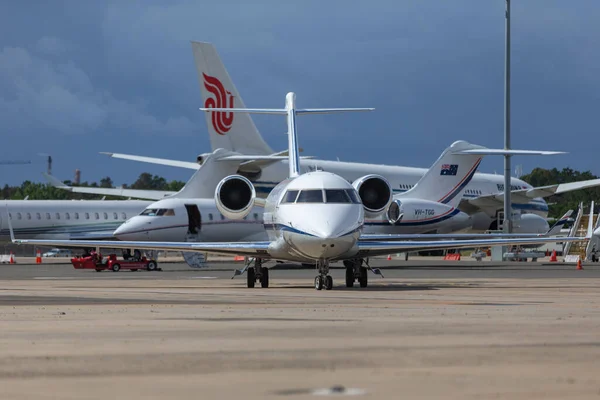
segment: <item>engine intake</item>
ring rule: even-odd
[[[215,192],[215,200],[217,209],[227,218],[232,219],[242,219],[248,215],[253,207],[256,196],[255,188],[247,178],[239,175],[232,175],[221,180],[217,186]]]
[[[362,202],[367,216],[372,217],[380,214],[387,209],[392,201],[393,197],[391,186],[387,180],[381,176],[372,174],[373,175],[367,175],[354,181],[352,185],[357,190]]]
[[[387,213],[387,218],[390,224],[394,225],[402,220],[404,215],[404,211],[401,200],[396,199],[391,202],[388,208]]]

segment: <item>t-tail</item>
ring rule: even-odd
[[[482,155],[460,154],[455,153],[459,151],[474,149],[483,149],[484,147],[476,145],[463,141],[456,141],[442,153],[438,159],[413,188],[406,192],[395,196],[398,198],[407,197],[440,202],[448,205],[452,207],[457,207],[460,202],[462,195],[466,187],[473,177],[482,159]]]
[[[309,109],[297,109],[295,103],[296,95],[292,91],[286,94],[285,108],[281,109],[261,109],[239,108],[229,108],[207,107],[200,108],[200,110],[208,112],[212,114],[226,112],[230,113],[265,114],[284,115],[287,117],[288,133],[288,139],[289,177],[295,177],[300,174],[299,161],[299,150],[297,134],[296,117],[300,115],[315,114],[326,114],[346,112],[361,112],[374,110],[374,108],[331,108]]]
[[[197,42],[192,41],[192,48],[199,81],[200,90],[204,108],[245,108],[245,105],[213,45],[209,43]],[[234,114],[230,112],[215,112],[207,116],[207,124],[212,150],[220,148],[244,154],[261,155],[273,154],[273,151],[263,139],[249,114]]]

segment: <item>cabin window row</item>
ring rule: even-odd
[[[91,213],[87,212],[83,213],[43,213],[38,212],[36,213],[24,213],[18,212],[14,214],[17,221],[22,219],[31,220],[33,219],[40,220],[44,219],[49,220],[69,220],[73,219],[76,220],[83,219],[88,220],[93,219],[98,220],[102,219],[109,220],[111,216],[113,220],[119,220],[119,215],[121,220],[127,220],[127,214],[123,212],[119,214],[118,212],[109,213],[105,212],[101,213],[95,212]],[[13,213],[9,213],[9,218],[13,221]]]
[[[477,195],[481,195],[482,193],[482,191],[480,190],[468,189],[464,191],[466,194]]]

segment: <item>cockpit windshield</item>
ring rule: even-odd
[[[162,209],[148,208],[143,211],[140,215],[147,216],[174,216],[175,214],[174,210],[172,209]]]
[[[323,191],[320,189],[311,189],[307,190],[302,190],[299,194],[296,200],[296,203],[323,203]]]
[[[325,199],[326,203],[353,203],[347,192],[343,189],[325,189]]]
[[[360,199],[354,190],[350,189],[307,189],[303,190],[289,190],[284,196],[281,202],[289,204],[294,203],[350,203],[359,204],[361,203]]]

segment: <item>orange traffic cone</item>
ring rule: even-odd
[[[41,264],[42,262],[41,252],[38,248],[36,255],[36,264]]]
[[[583,270],[581,259],[579,258],[577,261],[577,268],[575,269],[579,270]]]
[[[391,261],[392,259],[392,257],[390,253],[387,258],[388,261]]]
[[[552,262],[557,262],[557,259],[556,250],[553,250],[552,254],[549,261]]]
[[[11,250],[10,255],[10,259],[9,263],[12,264],[16,263],[15,262],[13,253]]]

